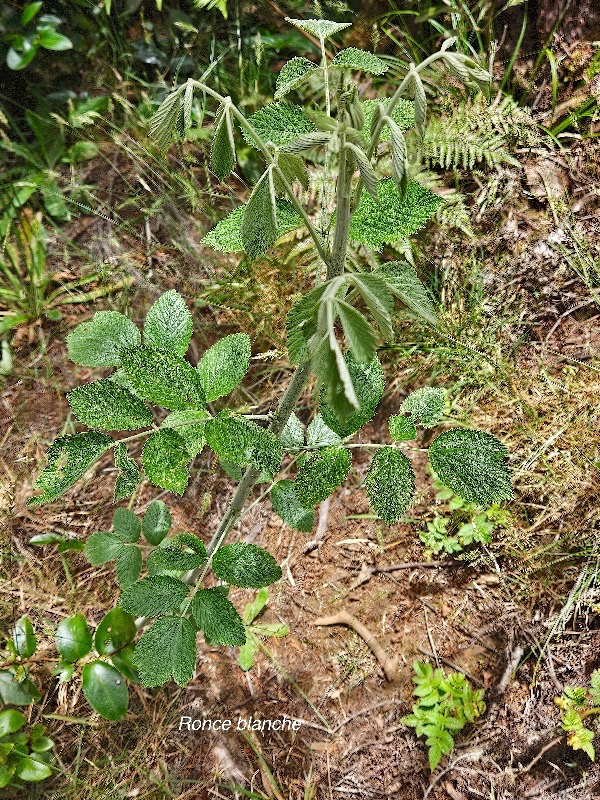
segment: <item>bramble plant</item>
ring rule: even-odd
[[[555,703],[561,710],[561,726],[568,735],[567,742],[573,750],[582,750],[595,762],[595,749],[592,743],[596,732],[585,726],[584,720],[600,712],[600,670],[595,670],[591,675],[589,688],[583,687],[565,687],[563,694],[555,699]]]
[[[415,684],[414,695],[418,698],[411,714],[401,718],[403,723],[414,728],[417,736],[424,737],[428,750],[429,764],[432,772],[437,766],[443,755],[447,755],[454,749],[454,735],[462,730],[468,723],[472,722],[485,711],[484,689],[473,690],[464,674],[458,672],[447,674],[440,668],[434,669],[427,663],[415,661],[413,665],[414,673],[413,681]]]
[[[243,413],[225,400],[246,375],[252,342],[243,332],[227,336],[208,349],[195,366],[185,359],[192,335],[192,317],[183,298],[173,289],[162,295],[147,313],[142,333],[125,315],[105,310],[78,326],[66,339],[71,360],[91,368],[116,368],[112,374],[78,387],[67,395],[75,419],[90,430],[58,438],[48,450],[48,463],[36,482],[41,494],[28,500],[31,506],[51,502],[69,490],[104,454],[113,449],[118,472],[114,492],[115,503],[132,496],[142,477],[155,486],[183,495],[194,458],[208,444],[228,474],[246,468],[227,510],[207,545],[191,533],[180,534],[165,545],[142,525],[146,540],[157,548],[146,558],[146,575],[141,578],[140,532],[131,515],[129,532],[95,533],[86,543],[86,554],[97,563],[115,559],[122,592],[118,607],[136,617],[140,631],[150,623],[135,646],[133,661],[145,686],[156,686],[172,678],[182,686],[194,675],[197,635],[200,629],[208,642],[243,646],[249,642],[247,626],[227,597],[227,586],[263,588],[280,579],[281,571],[267,550],[245,543],[224,544],[233,526],[243,517],[246,501],[258,480],[269,480],[273,509],[289,527],[306,532],[312,530],[315,506],[332,494],[348,475],[355,446],[376,450],[364,481],[371,507],[387,525],[400,521],[412,501],[416,485],[413,468],[400,443],[415,439],[418,424],[430,428],[442,419],[439,388],[425,388],[413,393],[389,423],[392,445],[352,443],[353,437],[374,415],[384,393],[384,373],[377,355],[378,342],[393,342],[392,316],[395,298],[410,314],[436,326],[436,310],[413,267],[404,261],[386,262],[364,253],[412,235],[432,217],[443,201],[408,176],[408,142],[422,134],[427,102],[420,73],[439,61],[469,84],[484,85],[490,78],[470,57],[451,51],[452,40],[416,67],[413,63],[391,98],[360,102],[352,72],[383,74],[388,65],[374,54],[348,47],[328,62],[324,41],[350,25],[322,20],[289,20],[319,40],[323,56],[319,65],[299,56],[284,65],[278,77],[275,100],[247,118],[231,101],[202,82],[190,79],[167,96],[152,119],[151,130],[158,144],[165,149],[177,131],[184,136],[189,127],[195,90],[218,102],[211,156],[212,171],[222,180],[235,169],[237,128],[267,163],[249,198],[206,235],[204,243],[224,252],[244,252],[254,260],[273,247],[283,233],[304,228],[319,256],[315,287],[293,305],[287,317],[288,356],[295,370],[276,410],[266,417]],[[484,505],[512,497],[506,448],[489,433],[456,428],[440,433],[429,448],[429,461],[442,482],[468,501]],[[329,227],[315,223],[293,187],[309,180],[304,158],[319,170],[318,151],[325,151],[325,166],[320,171],[328,197],[335,193]],[[305,83],[322,82],[325,109],[308,109],[281,99]],[[306,428],[293,410],[314,375],[319,405]],[[140,466],[128,451],[129,443],[145,438]],[[392,175],[384,175],[380,140],[391,154]],[[225,585],[206,587],[209,570]],[[137,431],[117,440],[106,431]],[[157,518],[167,517],[163,506],[152,504]]]

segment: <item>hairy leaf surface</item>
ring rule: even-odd
[[[275,100],[279,100],[302,83],[308,75],[318,69],[318,66],[304,57],[294,57],[281,68],[276,81]]]
[[[349,352],[345,358],[358,401],[359,407],[343,418],[337,413],[336,408],[324,400],[326,393],[326,389],[322,390],[321,414],[325,424],[342,438],[349,436],[357,431],[364,425],[372,419],[383,395],[384,387],[384,379],[382,367],[376,355],[368,364],[358,363]]]
[[[137,463],[132,459],[128,457],[126,444],[120,443],[115,446],[114,451],[115,465],[118,471],[114,491],[114,502],[116,503],[131,496],[135,490],[140,480],[140,472]]]
[[[173,577],[158,575],[154,575],[138,580],[123,591],[119,599],[119,606],[125,611],[135,616],[157,617],[168,612],[178,610],[189,591],[189,587],[181,581]]]
[[[166,292],[152,305],[147,314],[144,326],[144,345],[154,350],[160,350],[180,356],[184,356],[188,349],[192,334],[192,317],[182,296],[175,289]]]
[[[300,468],[294,486],[299,503],[306,508],[310,508],[330,496],[348,475],[351,463],[351,456],[347,449],[340,447],[330,446],[311,454]]]
[[[312,507],[306,508],[300,502],[294,488],[294,482],[289,480],[281,480],[274,484],[270,492],[271,503],[275,512],[287,525],[296,530],[304,532],[310,532],[314,525],[314,511]]]
[[[267,551],[255,545],[241,542],[238,542],[220,547],[215,553],[212,560],[212,567],[215,574],[222,580],[234,586],[245,588],[258,588],[270,585],[281,578],[281,570],[272,555]]]
[[[279,148],[288,144],[301,135],[316,131],[316,127],[299,105],[283,102],[274,102],[265,106],[254,114],[248,120],[253,126],[263,141],[272,143]],[[246,129],[242,129],[242,133],[247,143],[256,148],[256,144]]]
[[[189,478],[189,469],[190,455],[183,439],[173,429],[163,428],[150,435],[142,451],[142,464],[148,480],[154,485],[181,495],[185,491]]]
[[[199,589],[193,598],[191,606],[192,614],[199,628],[203,631],[206,641],[210,644],[217,644],[233,646],[242,646],[246,641],[245,629],[241,618],[234,606],[219,588]]]
[[[134,430],[151,425],[153,421],[152,414],[143,401],[126,389],[107,379],[101,379],[78,387],[67,393],[67,399],[76,418],[82,423],[93,429],[108,430]]]
[[[121,353],[125,374],[137,395],[150,402],[171,410],[178,410],[193,407],[204,407],[206,400],[200,377],[196,370],[180,356],[143,346],[143,347],[124,349]]]
[[[119,366],[121,362],[120,351],[124,348],[137,346],[141,344],[141,336],[139,331],[130,319],[117,312],[111,311],[98,311],[91,320],[81,323],[67,337],[67,344],[69,356],[74,363],[85,366],[98,367]]]
[[[338,51],[330,66],[345,69],[358,70],[377,75],[383,75],[388,69],[388,64],[380,58],[372,53],[353,47]]]
[[[241,381],[248,370],[251,352],[251,339],[246,333],[238,333],[229,335],[218,341],[205,352],[197,367],[202,383],[207,401],[211,402],[230,393]]]
[[[201,241],[216,250],[224,252],[242,252],[244,248],[241,231],[242,221],[246,207],[242,205],[235,209],[212,229]],[[290,202],[283,200],[276,200],[277,228],[277,238],[304,225],[303,221]]]
[[[365,481],[366,492],[371,505],[384,522],[392,524],[399,521],[411,503],[415,492],[415,478],[413,469],[410,461],[404,454],[392,447],[386,447],[379,450],[373,458],[369,467]]]
[[[400,412],[409,414],[413,422],[418,422],[424,427],[428,428],[437,425],[442,418],[445,403],[446,393],[444,389],[439,387],[424,387],[413,392],[403,401],[400,407]]]
[[[164,684],[172,677],[178,685],[183,686],[193,677],[196,661],[196,632],[191,622],[183,617],[169,616],[157,620],[143,635],[135,647],[134,661],[139,671],[142,686],[152,687]]]

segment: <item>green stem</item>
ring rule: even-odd
[[[332,261],[327,274],[328,279],[338,276],[343,274],[348,240],[351,211],[351,174],[347,158],[345,125],[343,124],[339,132],[340,146],[338,168],[338,182],[336,216],[336,223],[332,251]]]
[[[324,43],[324,39],[321,35],[320,39],[320,43],[322,59],[322,68],[324,73],[325,85],[326,112],[327,116],[331,116],[331,103],[330,99],[329,76],[329,72],[327,58]]]

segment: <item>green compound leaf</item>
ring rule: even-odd
[[[286,450],[304,446],[304,426],[294,412],[292,412],[286,423],[285,427],[279,436],[282,446]]]
[[[271,142],[278,147],[283,147],[302,135],[316,131],[316,126],[308,117],[300,106],[283,102],[276,102],[267,105],[249,117],[249,121],[264,142]],[[242,134],[247,143],[256,148],[256,144],[248,132],[242,127]]]
[[[129,697],[125,680],[119,671],[102,660],[98,660],[85,665],[82,671],[82,690],[90,706],[99,714],[107,720],[116,721],[124,717],[127,711]]]
[[[230,175],[234,168],[236,163],[235,146],[231,113],[229,105],[221,105],[217,113],[215,120],[215,132],[212,140],[210,157],[211,161],[211,167],[216,176],[221,180]]]
[[[138,542],[141,532],[141,524],[137,516],[129,509],[125,507],[118,507],[113,514],[112,524],[115,532],[123,542]]]
[[[294,57],[283,66],[280,71],[276,81],[275,100],[279,100],[302,83],[308,75],[320,68],[316,64],[303,57]]]
[[[204,563],[207,556],[204,543],[197,537],[190,533],[180,533],[152,552],[148,557],[147,563],[149,574],[155,574],[161,571],[172,571],[181,572],[194,569]]]
[[[133,641],[136,635],[135,618],[117,606],[107,613],[97,627],[94,638],[94,646],[98,655],[110,655],[120,650],[128,644]]]
[[[23,616],[15,623],[12,634],[12,642],[16,653],[23,658],[29,658],[35,653],[37,644],[33,626],[30,620],[27,616]],[[0,739],[2,734],[0,732]]]
[[[114,533],[104,532],[97,532],[89,536],[86,541],[84,548],[84,554],[88,561],[94,566],[99,566],[103,564],[116,559],[124,548],[123,540]]]
[[[403,401],[400,407],[400,412],[404,414],[408,413],[413,422],[419,422],[422,426],[427,428],[432,427],[438,424],[442,418],[445,403],[446,393],[443,388],[435,387],[424,387],[413,392]]]
[[[331,63],[331,66],[344,69],[358,70],[377,75],[382,75],[389,69],[388,64],[376,55],[358,48],[352,47],[339,51]]]
[[[148,687],[158,686],[165,683],[172,677],[178,685],[183,686],[190,680],[194,672],[196,661],[196,631],[190,620],[180,617],[163,617],[155,622],[143,635],[135,647],[134,662],[139,671],[141,685]]]
[[[251,352],[251,339],[246,333],[238,333],[224,337],[207,350],[197,366],[207,401],[211,402],[230,393],[241,381],[248,370]]]
[[[42,490],[42,495],[29,498],[27,502],[27,506],[37,506],[50,502],[59,497],[72,487],[97,460],[114,444],[114,440],[103,434],[95,432],[87,432],[78,434],[60,437],[52,443],[47,454],[47,465],[38,478],[35,487]]]
[[[367,364],[358,363],[349,352],[345,358],[359,404],[358,409],[354,409],[349,415],[343,418],[339,416],[332,404],[323,401],[326,391],[326,386],[322,391],[321,414],[325,424],[342,438],[349,436],[357,431],[364,425],[372,419],[383,395],[384,389],[384,377],[382,368],[377,355]]]
[[[379,450],[372,460],[365,481],[366,491],[370,504],[384,522],[390,525],[400,520],[412,501],[415,490],[415,475],[410,461],[402,452],[390,447],[386,447]]]
[[[325,39],[330,37],[337,32],[351,26],[353,23],[339,23],[322,19],[295,19],[286,17],[285,20],[301,30],[312,34],[320,39]]]
[[[429,459],[432,467],[441,482],[462,498],[483,507],[504,499],[510,499],[512,495],[510,472],[506,463],[507,451],[504,445],[492,435],[485,432],[474,430],[452,429],[443,433],[434,440],[429,449]]]
[[[139,331],[130,319],[117,312],[109,311],[96,312],[92,320],[81,323],[67,337],[67,344],[69,356],[74,363],[85,366],[98,367],[119,366],[121,362],[120,352],[123,348],[140,346],[141,342],[141,336]]]
[[[89,653],[92,647],[92,635],[88,627],[86,619],[83,614],[78,614],[62,621],[57,628],[55,638],[55,645],[63,661],[70,663],[75,662]]]
[[[152,306],[148,312],[144,326],[144,345],[148,348],[182,356],[187,352],[192,334],[192,317],[181,295],[176,290],[170,290],[163,294]]]
[[[274,244],[277,238],[277,219],[276,194],[273,179],[272,169],[267,169],[255,186],[244,210],[240,229],[243,246],[246,253],[253,259],[262,255]]]
[[[182,496],[188,483],[190,474],[189,469],[190,456],[183,438],[170,428],[163,428],[150,435],[142,451],[142,463],[144,471],[149,481],[154,485],[173,492]]]
[[[341,437],[327,426],[319,412],[307,428],[307,445],[312,447],[317,446],[335,445],[341,443]]]
[[[215,553],[212,560],[212,568],[217,577],[231,585],[243,588],[260,588],[271,584],[279,580],[282,574],[280,568],[271,554],[256,545],[238,542],[219,548]]]
[[[139,483],[141,475],[137,463],[127,455],[127,449],[125,444],[120,443],[115,446],[114,451],[115,464],[118,470],[114,491],[114,498],[113,502],[116,503],[131,496]]]
[[[362,195],[357,209],[350,223],[350,237],[379,251],[385,243],[392,243],[412,234],[421,228],[435,213],[443,201],[431,191],[414,180],[408,182],[405,196],[401,197],[392,179],[384,179],[379,184],[378,195],[379,199],[377,204],[365,190]]]
[[[309,508],[326,499],[346,478],[350,469],[351,459],[349,451],[341,447],[330,446],[310,455],[299,470],[294,486],[295,492],[299,502],[304,508]]]
[[[145,347],[124,349],[121,353],[125,375],[131,384],[136,395],[150,402],[171,410],[180,410],[191,407],[204,407],[206,402],[200,377],[195,369],[180,356]]]
[[[116,565],[116,571],[117,581],[121,589],[126,589],[139,579],[142,567],[142,555],[139,547],[135,545],[126,545],[118,555]]]
[[[395,107],[391,117],[393,121],[397,124],[401,131],[405,131],[412,127],[415,123],[415,107],[413,102],[405,99],[400,99]],[[371,134],[371,126],[380,102],[385,106],[386,98],[376,99],[366,100],[362,102],[365,124],[362,131],[365,138],[369,141]],[[389,141],[390,137],[390,129],[384,124],[380,138],[381,141]]]
[[[281,442],[277,436],[253,422],[240,417],[232,416],[227,412],[221,412],[214,418],[207,421],[205,428],[206,439],[212,450],[223,460],[238,465],[251,465],[272,475],[276,473],[280,466],[283,455],[283,450]]]
[[[153,420],[152,414],[143,401],[126,389],[107,379],[101,379],[78,387],[67,394],[67,399],[77,420],[92,429],[109,430],[132,430],[146,427],[152,424]]]
[[[241,232],[242,221],[246,207],[242,205],[235,209],[203,238],[202,242],[216,250],[224,252],[243,252],[244,248]],[[304,225],[303,220],[293,207],[290,202],[282,200],[276,200],[277,220],[277,238]]]
[[[294,486],[294,482],[289,480],[283,480],[274,484],[270,492],[270,496],[274,512],[288,525],[295,530],[303,532],[311,532],[315,521],[313,507],[305,508],[299,501]]]
[[[173,577],[160,575],[152,575],[137,581],[123,591],[119,599],[118,604],[123,610],[136,617],[140,616],[157,617],[170,611],[177,611],[188,594],[189,587],[181,581]]]
[[[160,500],[154,500],[148,507],[143,517],[142,524],[142,528],[144,536],[149,543],[155,546],[160,544],[170,530],[172,523],[172,517],[168,508],[164,502]]]
[[[246,643],[246,637],[244,625],[240,616],[233,605],[219,588],[210,588],[197,591],[192,601],[191,612],[198,626],[203,632],[207,643],[234,646],[240,646]]]
[[[162,424],[162,428],[172,428],[183,440],[190,457],[193,458],[200,453],[203,448],[206,441],[204,433],[204,429],[206,421],[211,415],[206,411],[200,410],[186,410],[174,411],[165,418]]]
[[[399,299],[415,314],[433,326],[438,326],[438,321],[435,307],[426,288],[418,278],[415,268],[407,262],[403,261],[385,262],[379,266],[375,273],[384,279],[391,293]]]
[[[415,425],[410,418],[402,415],[394,415],[389,418],[389,428],[391,437],[393,441],[408,441],[416,438],[417,430]]]

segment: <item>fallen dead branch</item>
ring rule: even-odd
[[[345,625],[351,628],[362,638],[373,653],[380,664],[388,681],[392,682],[396,679],[399,660],[397,656],[393,658],[388,657],[383,647],[366,626],[346,611],[342,611],[335,615],[327,617],[321,617],[315,620],[314,624],[320,626]]]

